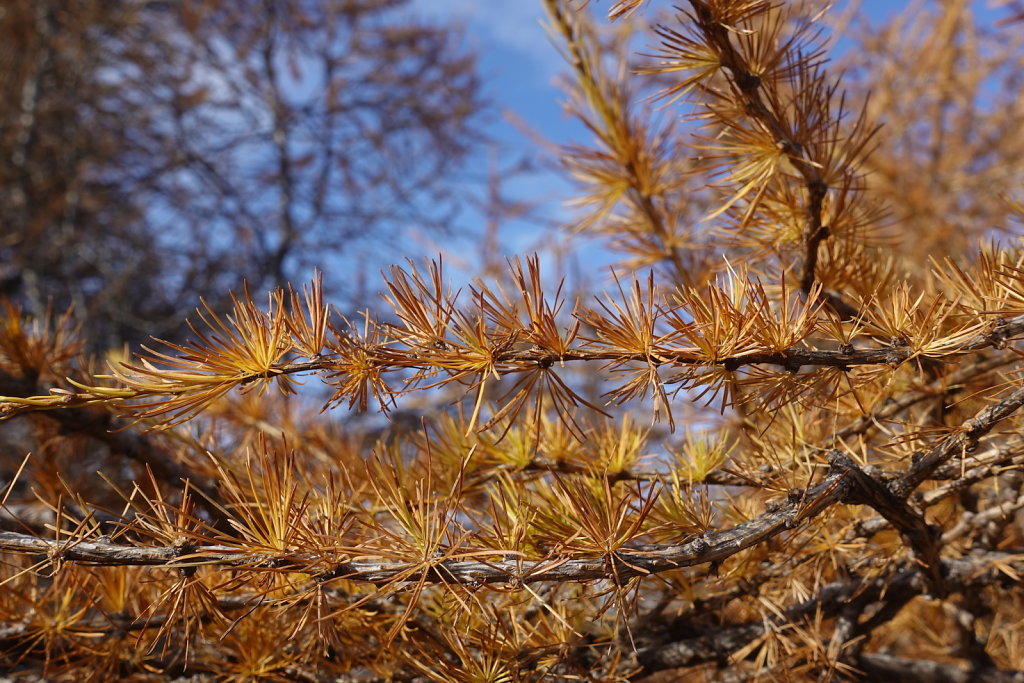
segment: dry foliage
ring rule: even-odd
[[[594,134],[592,143],[562,149],[563,168],[579,184],[577,232],[609,240],[623,261],[606,292],[578,297],[543,275],[539,258],[510,259],[506,276],[452,289],[441,261],[392,267],[383,278],[387,313],[346,320],[326,305],[319,276],[300,290],[274,290],[264,308],[245,290],[224,315],[205,305],[193,316],[189,342],[151,344],[132,357],[87,362],[69,317],[28,318],[7,304],[0,334],[1,412],[35,447],[28,457],[12,442],[5,454],[0,611],[3,668],[76,681],[196,676],[203,680],[483,681],[578,680],[1020,680],[1024,658],[1024,443],[1019,341],[1024,335],[1024,255],[1018,242],[1024,160],[1020,25],[979,28],[965,3],[922,4],[871,35],[852,28],[848,75],[826,64],[828,14],[807,5],[750,0],[697,0],[660,18],[638,75],[621,68],[629,35],[606,39],[580,3],[546,0],[552,31],[573,72],[568,110]],[[402,410],[416,405],[418,424],[377,434],[334,415]],[[296,387],[303,376],[326,386],[326,411],[316,415]],[[605,8],[613,16],[654,17],[657,3],[619,1]]]

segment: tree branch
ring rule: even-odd
[[[849,457],[838,451],[833,451],[829,457],[830,466],[847,472],[854,484],[844,501],[867,505],[878,512],[897,529],[920,563],[934,595],[944,596],[947,591],[944,579],[939,571],[939,557],[941,532],[940,528],[927,524],[922,515],[911,509],[904,499],[896,496],[881,482],[865,472]]]
[[[768,511],[744,523],[680,544],[656,545],[617,551],[606,557],[560,558],[528,561],[504,558],[488,561],[458,559],[458,552],[452,548],[452,558],[420,563],[368,560],[333,561],[337,553],[326,557],[307,552],[256,553],[229,546],[211,545],[191,548],[173,547],[142,547],[78,540],[58,541],[9,532],[0,533],[0,550],[32,554],[44,554],[61,560],[103,565],[144,565],[188,567],[197,564],[277,568],[296,565],[324,580],[339,578],[379,584],[401,581],[472,584],[505,583],[516,585],[546,581],[570,581],[608,579],[618,581],[684,567],[719,562],[743,550],[763,542],[815,516],[836,503],[847,500],[856,488],[861,496],[871,496],[856,487],[863,486],[839,452],[834,450],[829,472],[822,482],[805,492],[791,492],[787,504],[772,505]],[[965,448],[968,438],[975,441],[1024,404],[1024,388],[1019,388],[1005,399],[985,409],[964,423],[966,429],[943,438],[927,456],[915,462],[908,473],[889,483],[889,492],[902,499],[954,454]],[[885,510],[914,534],[918,526],[898,510],[880,503]],[[503,551],[494,549],[496,559]],[[323,570],[326,563],[333,567]]]
[[[906,564],[892,573],[867,579],[856,577],[848,581],[838,581],[823,586],[813,598],[784,609],[780,616],[768,621],[772,624],[791,623],[816,616],[833,617],[853,603],[865,606],[878,602],[906,601],[931,589],[917,564]],[[690,630],[698,630],[702,635],[669,642],[660,642],[642,645],[636,654],[646,673],[667,669],[691,666],[705,662],[726,660],[730,655],[765,633],[767,622],[760,620],[749,623],[712,628],[703,624],[690,626]],[[956,559],[943,559],[938,567],[954,590],[997,583],[1016,584],[995,565],[1000,564],[1024,569],[1024,560],[1019,554],[987,552]]]
[[[560,558],[527,561],[502,557],[502,550],[494,550],[495,561],[483,561],[456,559],[439,559],[426,564],[366,559],[335,562],[336,555],[321,556],[308,552],[254,552],[224,545],[142,547],[98,541],[44,539],[13,532],[0,532],[0,550],[14,553],[46,555],[61,561],[113,566],[124,565],[179,567],[218,565],[270,569],[299,567],[323,580],[342,578],[359,582],[383,584],[395,581],[462,584],[509,583],[515,585],[548,581],[574,581],[604,579],[621,580],[695,565],[718,562],[794,527],[840,501],[848,490],[845,471],[834,471],[804,495],[792,494],[788,503],[778,506],[747,522],[683,543],[619,551],[608,557]]]
[[[988,683],[1024,683],[1024,671],[1010,671],[992,667],[976,668],[955,666],[948,662],[908,659],[880,653],[863,654],[855,661],[855,666],[867,676],[869,680],[895,680],[914,681],[918,683],[975,683],[981,681]]]
[[[924,456],[914,461],[907,473],[889,484],[891,491],[896,495],[904,498],[919,485],[931,476],[933,472],[957,454],[965,454],[975,448],[979,439],[990,431],[997,424],[1017,411],[1024,403],[1024,387],[1019,387],[1005,398],[983,410],[979,414],[963,423],[960,431],[944,439]]]
[[[819,350],[795,346],[783,351],[772,352],[762,351],[745,352],[715,360],[710,360],[690,350],[659,348],[653,352],[663,364],[696,367],[721,367],[731,370],[753,365],[778,365],[794,373],[804,367],[827,367],[844,368],[863,365],[884,365],[897,366],[918,357],[919,353],[909,346],[898,346],[876,349],[857,349]],[[574,361],[601,361],[621,364],[632,361],[650,364],[652,352],[630,354],[619,351],[599,351],[578,347],[559,353],[536,347],[493,352],[491,362],[500,371],[522,369],[524,365],[543,367]],[[115,397],[103,392],[61,390],[58,394],[24,397],[0,395],[0,421],[23,412],[74,408],[99,403],[123,403],[134,398],[161,395],[153,391],[122,391]],[[315,360],[275,364],[267,371],[255,373],[241,373],[228,381],[240,386],[274,377],[312,372],[339,372],[339,357],[325,354]],[[1002,347],[1008,339],[1024,334],[1024,314],[1000,323],[988,331],[975,334],[943,357],[960,356],[992,347]],[[411,350],[405,354],[390,343],[367,347],[365,364],[385,369],[434,370],[439,366]],[[684,373],[676,378],[670,378],[667,382],[685,382],[689,377]],[[440,348],[436,352],[441,355],[446,352]]]

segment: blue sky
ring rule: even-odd
[[[544,27],[546,17],[540,0],[412,0],[413,11],[420,16],[443,22],[454,21],[465,26],[468,47],[478,55],[487,98],[504,114],[510,113],[546,139],[555,142],[589,142],[589,135],[580,125],[565,114],[562,103],[565,98],[556,81],[567,72],[563,59],[552,44]],[[511,195],[542,201],[543,214],[564,221],[571,217],[563,205],[573,186],[557,174],[549,172],[518,178],[506,188]],[[552,233],[526,221],[519,221],[503,226],[502,245],[508,253],[527,253],[551,244]],[[528,153],[536,150],[536,143],[503,116],[492,119],[487,131],[502,147],[500,154],[509,164],[517,153]],[[610,262],[615,258],[596,249],[587,249],[588,261]],[[592,10],[600,14],[608,7],[610,0],[593,3]],[[480,219],[467,214],[467,224]],[[476,163],[482,166],[487,162],[482,157]],[[653,2],[646,9],[655,9]],[[484,168],[473,170],[482,173]]]
[[[508,114],[516,117],[545,138],[560,142],[581,138],[584,133],[579,125],[564,115],[561,104],[563,97],[555,82],[565,72],[563,60],[550,41],[541,23],[545,16],[539,0],[413,0],[412,5],[417,15],[443,22],[453,21],[465,27],[467,47],[479,56],[481,74],[485,87],[485,97],[498,109],[487,127],[487,134],[498,142],[499,164],[511,164],[520,155],[537,153],[537,145],[508,119]],[[572,187],[556,174],[540,172],[516,177],[503,189],[515,198],[527,198],[541,202],[547,215],[558,211]],[[502,243],[507,253],[527,253],[538,249],[548,235],[529,221],[517,221],[502,227]],[[477,159],[475,173],[485,173],[490,151]],[[478,219],[471,215],[466,217],[467,223]]]
[[[545,17],[540,0],[412,0],[413,11],[421,16],[445,22],[454,21],[466,26],[468,47],[478,54],[487,97],[501,110],[512,113],[543,137],[554,142],[589,142],[589,135],[574,121],[568,118],[561,106],[564,96],[555,83],[567,70],[543,27]],[[512,196],[541,199],[545,216],[563,221],[571,218],[563,204],[573,187],[553,171],[518,179],[506,188]],[[502,233],[502,243],[508,253],[528,253],[552,242],[552,234],[528,222],[506,224]],[[487,132],[503,146],[501,156],[509,161],[518,152],[536,150],[536,144],[505,119],[497,117],[488,126]],[[888,0],[864,0],[857,3],[857,12],[875,22],[911,7],[913,3]],[[1004,14],[993,9],[991,2],[972,2],[972,9],[982,22]],[[603,265],[615,258],[591,247],[584,258],[603,270]],[[656,9],[678,3],[654,1],[646,5],[644,17],[651,17]],[[600,15],[607,10],[612,0],[591,0],[591,9]],[[850,7],[850,0],[839,0],[832,11],[839,14]],[[470,172],[483,173],[486,167],[486,157],[481,157]],[[849,48],[839,40],[832,48],[835,53]],[[469,224],[481,219],[470,214],[464,220]]]

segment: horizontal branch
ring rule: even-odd
[[[184,567],[203,565],[220,565],[278,569],[290,566],[298,567],[325,580],[340,578],[377,584],[406,581],[471,584],[508,583],[515,585],[545,581],[622,580],[690,566],[720,562],[743,550],[763,542],[815,516],[839,501],[849,500],[858,485],[845,456],[834,450],[830,470],[822,482],[805,492],[791,492],[787,503],[774,505],[761,515],[726,530],[710,532],[684,543],[618,550],[607,556],[528,560],[502,555],[503,550],[495,548],[493,561],[459,559],[457,555],[421,563],[357,559],[337,563],[337,553],[326,557],[307,552],[257,553],[226,545],[142,547],[101,541],[43,539],[12,532],[0,532],[0,551],[46,555],[58,560],[103,565],[138,565]],[[928,455],[916,460],[906,474],[887,483],[892,494],[904,498],[953,455],[963,450],[1024,404],[1024,388],[1020,388],[965,422],[963,429],[942,439]],[[869,495],[860,489],[859,496]]]
[[[652,482],[665,480],[665,473],[654,470],[633,470],[627,469],[611,472],[606,472],[582,462],[574,462],[563,460],[554,460],[542,457],[535,457],[523,466],[507,465],[500,466],[503,470],[525,472],[589,475],[607,477],[610,483],[622,481],[643,481]],[[692,485],[743,486],[766,488],[765,484],[750,476],[746,476],[730,471],[726,468],[719,468],[711,471],[701,478],[693,478]]]
[[[52,421],[55,428],[68,432],[84,435],[103,444],[112,451],[151,469],[155,476],[164,482],[175,483],[188,478],[194,487],[209,496],[213,496],[213,482],[204,479],[182,466],[164,441],[156,434],[127,430],[108,412],[84,409],[93,400],[69,404],[61,410],[54,410],[40,413]],[[0,370],[0,394],[29,394],[42,390],[36,383]],[[5,399],[0,395],[0,420],[10,416],[6,411],[23,407],[4,403]],[[63,401],[64,395],[47,397]],[[206,506],[203,498],[199,497],[199,506]]]
[[[453,377],[466,375],[451,369],[468,363],[470,367],[479,367],[479,373],[507,373],[532,367],[549,368],[558,363],[595,361],[618,366],[632,362],[662,366],[687,366],[691,372],[700,367],[721,367],[731,371],[754,365],[776,365],[794,373],[805,367],[831,367],[845,369],[855,366],[876,365],[898,366],[922,355],[909,345],[871,349],[843,348],[832,350],[820,350],[797,346],[779,351],[744,351],[721,358],[710,357],[692,348],[673,349],[659,346],[637,353],[590,348],[599,344],[591,343],[558,352],[536,346],[524,349],[497,348],[469,357],[446,343],[437,343],[433,349],[410,348],[406,350],[394,347],[392,342],[365,347],[362,362],[366,368],[377,368],[376,372],[404,370],[451,372]],[[344,362],[336,355],[323,355],[313,360],[277,363],[260,372],[241,372],[219,378],[198,370],[190,373],[172,372],[175,381],[145,385],[141,388],[83,387],[78,392],[60,389],[48,395],[30,396],[0,396],[0,421],[24,412],[62,410],[96,404],[122,405],[136,399],[185,396],[184,406],[194,406],[196,395],[213,390],[217,392],[285,376],[316,372],[344,375]],[[989,331],[976,334],[941,356],[946,358],[1004,345],[1010,339],[1024,334],[1024,314],[1008,320],[1000,320]],[[685,371],[665,383],[684,383],[693,377]]]
[[[755,518],[725,530],[712,532],[684,543],[621,550],[608,557],[561,558],[538,560],[522,560],[495,550],[495,561],[486,561],[440,558],[427,564],[364,559],[336,563],[336,555],[326,557],[307,552],[256,553],[225,545],[142,547],[103,541],[51,540],[13,532],[0,532],[0,551],[48,556],[56,560],[109,566],[126,565],[176,567],[183,568],[206,565],[275,569],[290,567],[302,568],[324,580],[339,578],[381,585],[395,581],[418,581],[467,584],[506,583],[517,585],[546,581],[621,580],[700,564],[720,562],[737,553],[793,528],[839,501],[846,492],[844,471],[837,470],[803,495],[791,494],[789,502],[775,507]],[[331,569],[318,572],[326,563]]]
[[[615,350],[603,351],[585,347],[573,347],[562,353],[556,353],[536,346],[526,349],[517,349],[494,353],[492,359],[495,364],[535,364],[547,367],[557,363],[586,361],[655,363],[661,365],[719,366],[731,370],[752,365],[777,365],[794,372],[803,367],[834,367],[841,368],[865,365],[899,365],[921,355],[909,345],[893,346],[870,349],[851,348],[831,350],[821,350],[795,346],[779,351],[745,351],[720,358],[708,358],[691,348],[679,349],[659,346],[643,353],[632,353]],[[1002,347],[1008,340],[1024,334],[1024,314],[1007,320],[1000,320],[991,330],[974,335],[943,356],[962,355],[993,347]],[[320,361],[291,364],[274,369],[277,374],[302,372],[331,367],[331,356],[326,356]],[[415,358],[403,368],[429,369],[433,366],[428,356]],[[382,365],[392,365],[397,360],[395,348],[388,348],[377,361]],[[437,350],[437,356],[444,356],[444,350]],[[254,380],[264,377],[260,375],[250,378]]]
[[[77,630],[95,637],[101,634],[122,636],[131,633],[164,628],[168,621],[174,618],[173,612],[168,613],[132,615],[124,613],[104,613],[88,621],[79,622],[75,624]],[[257,606],[266,601],[266,596],[259,594],[218,596],[213,604],[218,611],[225,612],[236,610],[252,610]],[[33,623],[15,622],[0,626],[0,641],[31,637],[37,628]]]

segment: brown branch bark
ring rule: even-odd
[[[530,561],[501,557],[501,551],[496,549],[494,561],[442,559],[426,564],[364,559],[339,562],[307,552],[277,553],[248,552],[232,546],[210,545],[187,548],[170,546],[146,547],[95,541],[56,541],[13,532],[0,532],[0,551],[48,556],[61,561],[103,565],[132,565],[178,567],[213,565],[258,568],[300,567],[324,580],[339,578],[382,585],[396,580],[471,584],[506,583],[517,585],[547,581],[620,580],[695,565],[718,562],[794,527],[840,501],[848,489],[845,472],[834,471],[804,495],[790,495],[790,501],[744,523],[683,543],[619,551],[611,557],[558,558]]]
[[[951,458],[959,454],[964,454],[976,448],[979,439],[986,434],[1002,420],[1010,416],[1024,404],[1024,386],[1017,389],[1005,398],[990,406],[962,424],[961,431],[944,439],[926,454],[915,461],[906,474],[889,484],[890,490],[899,497],[905,497]]]
[[[730,370],[753,365],[777,365],[795,373],[804,367],[827,367],[844,368],[863,365],[884,365],[897,366],[920,356],[910,346],[873,349],[853,349],[821,350],[795,347],[775,352],[746,352],[712,361],[688,351],[658,349],[656,355],[663,363],[684,366],[718,366]],[[545,367],[571,361],[602,361],[620,364],[631,361],[649,364],[651,354],[626,354],[616,351],[596,351],[577,347],[562,354],[535,348],[494,353],[493,359],[496,366],[511,365],[511,369],[521,369],[524,364]],[[36,397],[49,400],[44,403],[23,403],[0,397],[0,421],[24,412],[50,410],[65,410],[90,404],[114,402],[111,398],[87,392],[63,392],[58,396]],[[993,347],[1002,347],[1007,340],[1024,334],[1024,314],[1008,320],[1002,320],[990,330],[973,335],[954,352],[943,354],[945,358],[960,356]],[[282,363],[265,372],[239,376],[233,380],[238,386],[275,376],[337,370],[337,359],[332,356],[324,356],[316,360]],[[389,369],[428,370],[435,368],[429,361],[415,354],[405,356],[393,347],[381,346],[376,352],[372,348],[367,362]],[[668,382],[687,381],[684,375]]]
[[[880,481],[863,470],[849,457],[835,450],[828,459],[833,468],[845,471],[854,484],[844,502],[858,503],[871,507],[897,529],[916,557],[935,596],[944,596],[948,590],[940,570],[939,553],[941,549],[941,529],[927,523],[921,514],[911,509],[904,499],[896,496]]]
[[[416,581],[471,584],[498,583],[520,584],[547,581],[570,581],[608,579],[618,581],[684,567],[718,562],[794,527],[839,502],[850,499],[851,493],[871,497],[858,487],[865,485],[852,474],[842,454],[834,450],[830,470],[822,482],[803,493],[791,492],[789,501],[734,527],[682,543],[618,551],[609,557],[561,558],[528,561],[505,558],[488,561],[444,559],[421,564],[360,559],[336,563],[330,558],[307,553],[255,553],[228,546],[209,545],[184,550],[180,547],[141,547],[81,540],[58,541],[9,532],[0,533],[0,551],[47,555],[61,560],[103,565],[145,565],[186,567],[194,563],[273,568],[297,566],[326,580],[337,578],[380,584],[396,581]],[[964,430],[943,438],[928,455],[915,462],[906,474],[888,483],[890,494],[903,499],[947,460],[1024,405],[1024,387],[997,403],[988,407],[964,423]],[[916,525],[891,507],[883,505],[884,509],[914,532]],[[322,569],[326,563],[333,565],[329,570]]]
[[[859,577],[822,586],[813,598],[789,607],[782,611],[782,617],[770,621],[774,624],[791,623],[817,616],[832,617],[853,604],[865,606],[875,603],[902,603],[931,589],[917,564],[906,564],[892,573],[867,579]],[[701,632],[700,636],[644,644],[637,650],[637,656],[646,673],[668,669],[685,667],[712,661],[724,661],[733,653],[765,633],[766,622],[758,621],[715,628],[702,624],[676,623],[674,629]],[[961,558],[942,560],[940,567],[950,586],[956,590],[974,586],[984,586],[1000,583],[1014,585],[1013,581],[993,566],[998,563],[1009,563],[1015,567],[1024,566],[1021,556],[1008,553],[981,553]]]
[[[866,680],[898,680],[924,683],[1024,683],[1024,671],[1009,671],[994,667],[976,668],[952,665],[948,662],[908,659],[880,653],[873,653],[860,656],[855,663],[856,668],[864,673]]]

